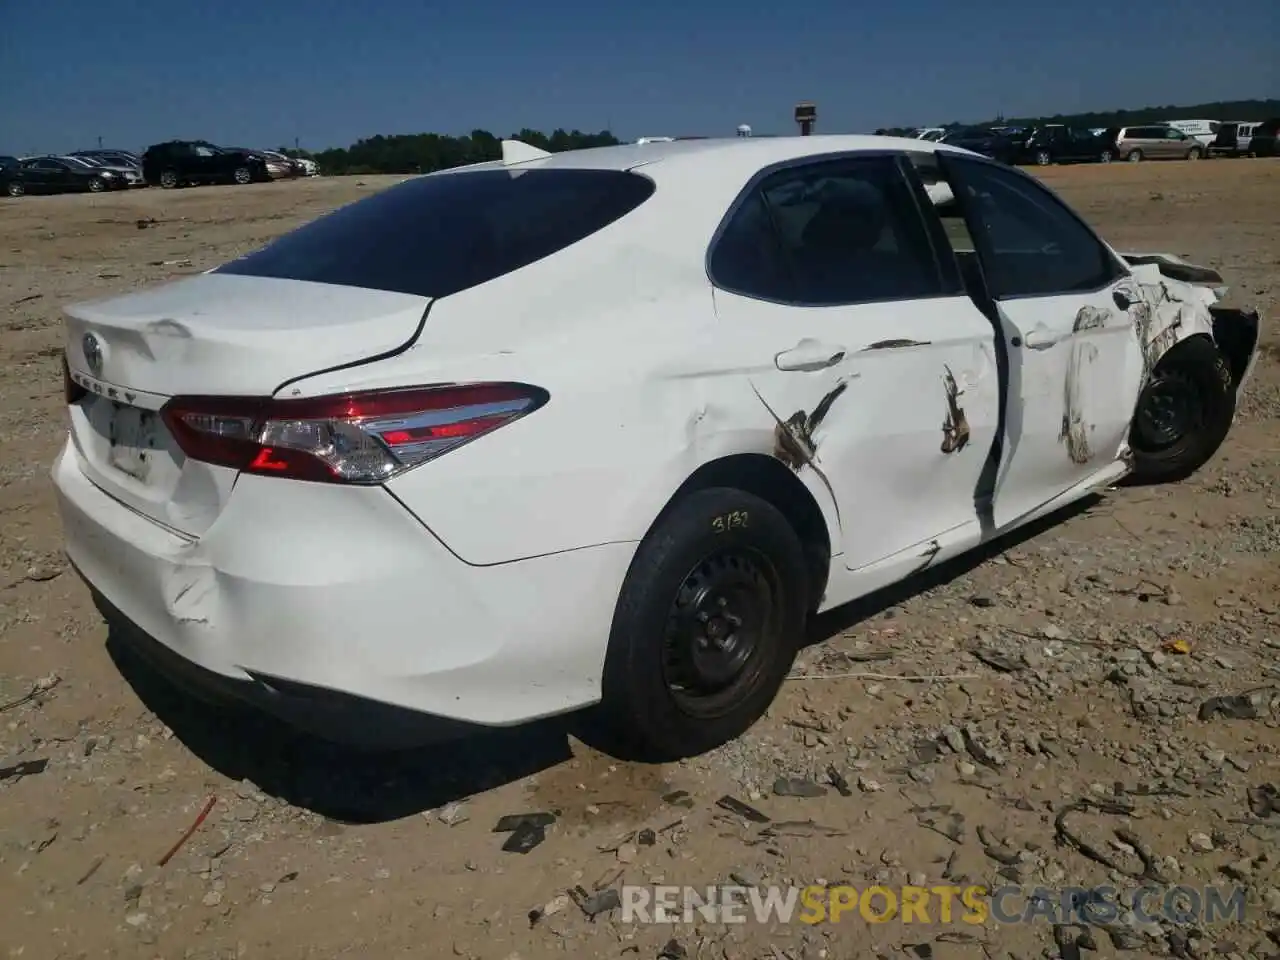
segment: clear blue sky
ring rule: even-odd
[[[819,132],[869,131],[878,126],[987,119],[1000,110],[1009,116],[1280,96],[1280,0],[1160,0],[1148,4],[1123,0],[811,0],[807,3],[749,0],[492,0],[469,3],[412,0],[0,0],[0,153],[54,152],[103,145],[130,148],[180,136],[246,146],[344,146],[365,135],[425,132],[459,134],[480,126],[502,136],[522,127],[611,129],[621,137],[692,134],[727,135],[741,122],[761,133],[793,133],[792,107],[799,98],[817,101]]]

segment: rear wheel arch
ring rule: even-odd
[[[826,590],[832,553],[831,534],[823,513],[813,495],[796,474],[772,457],[761,454],[733,454],[705,463],[692,473],[671,496],[650,525],[650,530],[657,526],[681,500],[698,491],[713,488],[730,488],[749,493],[772,504],[786,519],[803,545],[809,577],[809,611],[816,611]]]

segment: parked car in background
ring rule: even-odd
[[[1225,121],[1220,124],[1214,142],[1209,148],[1209,155],[1233,157],[1247,155],[1254,130],[1260,125],[1256,122],[1238,121]]]
[[[939,127],[931,128],[920,128],[915,131],[914,137],[929,142],[938,142],[946,133],[946,129]]]
[[[1257,355],[1258,313],[1218,305],[1222,276],[1163,255],[1120,254],[1038,178],[948,145],[861,135],[636,144],[555,154],[504,141],[502,160],[406,179],[205,274],[64,310],[66,438],[52,471],[69,560],[100,598],[114,635],[186,683],[256,703],[331,737],[389,743],[433,731],[507,726],[595,705],[632,753],[661,760],[705,752],[739,735],[767,710],[791,668],[808,619],[971,551],[1133,474],[1150,483],[1191,475],[1219,450]]]
[[[990,128],[972,127],[951,131],[944,135],[939,142],[965,149],[1004,163],[1011,164],[1016,163],[1020,153],[1020,146],[1017,141],[1006,134]]]
[[[312,158],[296,158],[296,161],[303,167],[303,175],[309,177],[318,176],[320,172],[318,164]]]
[[[72,151],[68,156],[89,158],[103,160],[112,165],[124,165],[137,167],[141,169],[142,162],[141,157],[129,151],[96,149],[90,150]]]
[[[21,176],[21,167],[19,158],[0,154],[0,194],[15,196],[20,196],[25,192]]]
[[[190,184],[224,183],[245,184],[272,179],[265,159],[255,152],[220,147],[207,141],[189,141],[175,140],[153,145],[146,150],[143,157],[143,176],[147,183],[170,189]]]
[[[1255,127],[1247,147],[1247,154],[1252,157],[1274,157],[1280,154],[1277,145],[1277,137],[1280,130],[1280,117],[1262,122]]]
[[[1034,128],[1022,143],[1018,151],[1018,162],[1028,162],[1043,166],[1055,163],[1096,162],[1108,162],[1115,157],[1114,144],[1106,134],[1096,135],[1087,129],[1070,127],[1054,124]]]
[[[139,167],[131,164],[118,162],[110,162],[105,157],[68,155],[62,158],[85,167],[110,172],[123,178],[128,187],[141,187],[146,185]]]
[[[50,155],[24,159],[21,163],[21,179],[10,183],[10,195],[14,195],[13,188],[15,182],[21,185],[20,193],[41,194],[85,191],[100,192],[128,188],[130,182],[119,172],[96,166],[75,158]]]
[[[1169,126],[1156,124],[1120,128],[1116,136],[1117,158],[1130,162],[1138,162],[1148,159],[1152,160],[1167,159],[1199,160],[1206,155],[1206,147],[1198,139]]]
[[[1167,121],[1165,125],[1173,128],[1199,141],[1207,153],[1209,148],[1215,141],[1221,125],[1219,121],[1198,119],[1182,120]]]
[[[285,155],[275,151],[252,148],[234,147],[229,149],[243,152],[260,158],[265,165],[269,177],[274,180],[298,177],[302,175],[302,168],[293,160]]]

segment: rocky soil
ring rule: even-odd
[[[616,762],[592,748],[576,721],[548,723],[407,755],[370,758],[307,740],[256,716],[194,705],[117,648],[79,580],[66,568],[47,470],[63,437],[58,318],[60,305],[206,269],[391,180],[348,179],[0,202],[0,904],[0,947],[20,958],[526,958],[574,957],[765,958],[1176,956],[1241,958],[1280,955],[1280,382],[1274,327],[1264,332],[1265,353],[1225,450],[1196,477],[1177,486],[1117,489],[921,582],[823,618],[770,716],[738,742],[697,760],[658,768]],[[870,923],[854,910],[835,923],[625,923],[609,894],[625,884],[966,886],[1132,890],[1147,885],[1246,891],[1243,921],[1099,911],[1085,925],[944,921]],[[1274,315],[1280,290],[1280,162],[1226,161],[1055,168],[1042,174],[1121,248],[1170,251],[1222,269],[1233,299]],[[532,848],[506,852],[501,815],[551,811],[554,823],[518,832]],[[159,863],[197,821],[191,837],[163,866]]]

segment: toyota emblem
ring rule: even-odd
[[[103,351],[99,339],[92,333],[86,333],[82,340],[82,348],[85,360],[92,373],[96,376],[101,376],[103,364]]]

